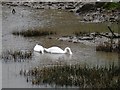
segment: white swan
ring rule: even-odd
[[[39,52],[43,54],[44,54],[44,50],[43,46],[36,44],[35,48],[34,46],[34,51]]]
[[[72,54],[71,49],[68,47],[66,47],[63,51],[61,48],[57,47],[49,47],[51,48],[46,49],[48,48],[44,48],[45,51],[49,53],[53,53],[62,54],[70,52],[68,53],[71,54]]]

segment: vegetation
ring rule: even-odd
[[[32,58],[32,52],[30,51],[15,51],[9,50],[2,53],[2,59],[4,59],[6,61],[10,60],[14,60],[16,62],[18,60],[24,59],[28,59]]]
[[[120,41],[118,41],[118,43],[114,45],[114,44],[107,42],[103,43],[105,44],[100,44],[97,46],[96,47],[96,51],[100,51],[111,52],[120,52]]]
[[[120,3],[116,2],[108,2],[104,4],[103,7],[104,8],[108,10],[111,10],[120,9]]]
[[[90,36],[90,33],[83,31],[85,32],[81,31],[83,32],[79,31],[81,32],[75,31],[77,32],[72,33],[76,36]]]
[[[49,67],[42,67],[44,68],[36,67],[34,68],[28,72],[30,74],[26,74],[29,76],[30,81],[32,81],[32,84],[39,84],[43,83],[54,84],[62,86],[77,86],[81,88],[120,88],[120,67],[117,67],[113,65],[115,64],[111,65],[109,68],[103,67],[95,67],[91,68],[86,66],[82,67],[79,65],[60,65]]]
[[[28,30],[24,31],[26,30],[20,31],[13,31],[12,34],[15,35],[20,35],[26,37],[30,37],[43,36],[56,34],[57,33],[49,30],[41,30],[37,29],[37,30],[30,29]]]
[[[118,2],[96,2],[95,7],[98,8],[103,8],[107,10],[111,10],[120,9],[120,3]]]
[[[112,52],[112,45],[110,44],[98,44],[100,45],[96,46],[96,51],[101,51]]]
[[[84,13],[90,11],[90,10],[94,10],[95,8],[93,4],[86,4],[84,5],[79,9],[76,11],[77,13],[80,12]]]
[[[98,9],[96,8],[99,8],[109,10],[115,10],[120,9],[120,3],[118,2],[97,2],[94,4],[89,4],[89,3],[82,6],[84,7],[82,7],[75,12],[82,12],[83,13],[88,12],[92,10],[93,11]]]

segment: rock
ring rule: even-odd
[[[94,10],[94,4],[86,4],[84,5],[77,10],[76,13],[83,13],[87,12],[91,10]]]
[[[92,22],[96,23],[108,21],[113,22],[119,21],[118,18],[120,17],[118,17],[120,12],[119,11],[118,9],[114,10],[108,10],[101,8],[104,6],[105,2],[97,3],[99,2],[92,2],[88,3],[82,2],[4,2],[4,3],[2,2],[3,5],[16,6],[20,6],[18,5],[25,6],[37,9],[64,9],[74,13],[81,16],[83,18],[79,20],[82,22]]]
[[[82,37],[80,38],[78,39],[80,40],[93,40],[93,37]]]
[[[69,41],[71,39],[68,37],[61,37],[63,38],[59,38],[58,40],[63,41]]]

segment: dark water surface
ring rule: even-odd
[[[2,9],[3,13],[2,22],[3,25],[2,38],[3,51],[10,50],[32,50],[36,43],[42,43],[40,44],[47,48],[55,45],[60,47],[63,49],[68,46],[70,47],[73,53],[73,55],[72,56],[64,54],[47,54],[49,53],[42,54],[44,55],[34,52],[33,51],[33,56],[32,60],[27,60],[23,62],[6,62],[2,61],[3,78],[2,82],[3,86],[1,87],[6,88],[10,88],[14,87],[19,88],[40,87],[56,87],[54,86],[46,85],[34,86],[30,83],[27,83],[25,77],[19,75],[19,71],[22,69],[29,69],[36,66],[41,66],[59,63],[74,64],[79,64],[84,65],[86,64],[92,67],[97,65],[100,66],[108,66],[112,64],[113,63],[117,66],[119,66],[120,64],[117,53],[96,52],[94,46],[88,46],[80,43],[62,42],[57,40],[56,38],[60,36],[67,35],[71,35],[76,31],[90,31],[88,32],[97,31],[104,31],[102,32],[108,31],[107,27],[107,23],[93,23],[95,24],[89,23],[91,24],[85,23],[81,23],[79,20],[80,17],[70,12],[69,12],[62,10],[50,10],[34,9],[26,7],[19,6],[15,7],[3,6]],[[12,35],[12,31],[16,30],[17,31],[26,30],[33,28],[46,28],[57,31],[57,35],[50,36],[46,37],[36,37],[26,38],[19,36],[14,36]],[[112,30],[113,28],[116,32],[118,29],[118,27],[116,24],[112,25]],[[17,13],[13,14],[12,15],[11,11],[14,7]],[[48,39],[48,37],[53,37],[53,39]]]

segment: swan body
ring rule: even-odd
[[[44,50],[43,46],[36,44],[35,48],[34,46],[34,51],[38,52],[42,52],[40,53],[44,54]]]
[[[61,48],[57,47],[51,47],[47,49],[45,47],[44,50],[49,53],[64,54],[67,53],[69,50],[69,54],[72,54],[71,49],[68,47],[66,47],[63,51]]]

